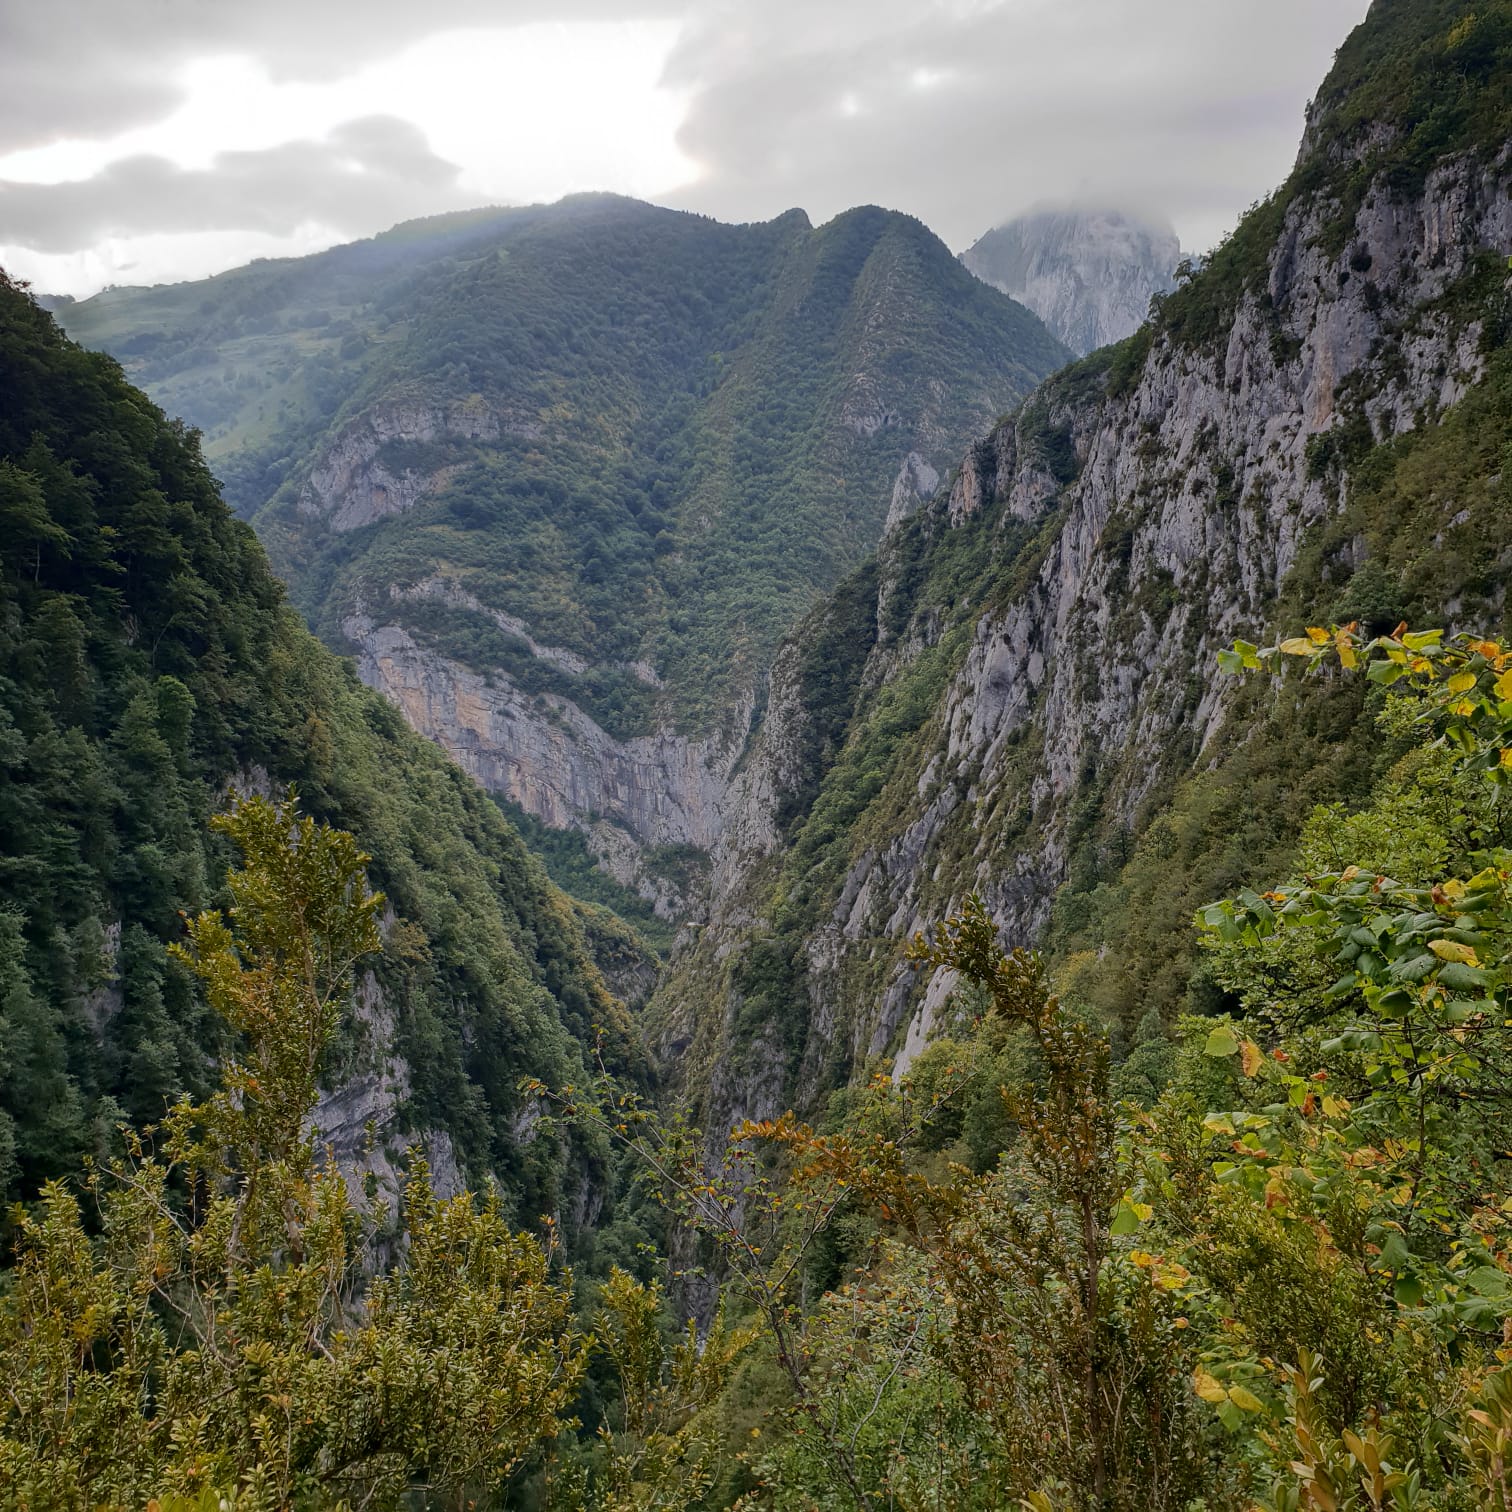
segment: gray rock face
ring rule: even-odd
[[[358,1200],[364,1178],[375,1177],[380,1196],[392,1205],[401,1197],[403,1156],[411,1145],[423,1151],[430,1164],[434,1190],[444,1198],[465,1190],[466,1182],[449,1135],[440,1130],[418,1130],[408,1127],[406,1104],[410,1094],[410,1068],[394,1051],[394,1015],[375,977],[369,972],[360,977],[353,1006],[354,1020],[364,1048],[361,1064],[337,1086],[324,1088],[308,1122],[320,1145],[327,1150]]]
[[[1140,374],[1120,390],[1050,379],[1035,401],[1076,452],[1076,478],[1062,484],[1046,471],[1026,421],[1007,422],[971,450],[922,518],[937,533],[960,529],[993,501],[1026,523],[1057,521],[1033,573],[1010,598],[971,623],[968,646],[938,705],[907,811],[853,857],[833,904],[805,942],[806,1042],[797,1074],[777,1086],[748,1087],[729,1105],[757,1116],[812,1103],[837,1059],[857,1069],[871,1056],[895,1052],[912,1061],[943,1012],[943,996],[902,960],[905,941],[979,890],[1011,943],[1033,943],[1068,872],[1070,804],[1088,761],[1109,777],[1102,802],[1129,824],[1155,784],[1198,763],[1225,715],[1215,652],[1238,636],[1258,633],[1305,536],[1343,503],[1335,484],[1308,466],[1308,442],[1363,415],[1378,441],[1408,430],[1461,398],[1482,372],[1481,325],[1441,297],[1490,249],[1503,258],[1512,240],[1512,203],[1503,184],[1510,145],[1493,165],[1467,157],[1441,164],[1416,196],[1397,198],[1383,180],[1367,193],[1347,244],[1336,255],[1323,249],[1332,202],[1295,201],[1269,257],[1266,286],[1240,299],[1225,340],[1200,348],[1158,336]],[[803,721],[786,653],[775,662],[768,719],[744,768],[720,842],[709,926],[682,947],[651,1014],[664,1056],[719,1066],[732,1058],[737,1007],[720,965],[772,930],[771,902],[782,845],[774,815],[813,778],[796,759]],[[926,616],[875,648],[862,687],[882,687],[901,676],[939,631]],[[707,1127],[728,1125],[716,1086]],[[1033,841],[1025,842],[1012,814],[1034,815]],[[892,591],[884,549],[879,603]]]
[[[357,649],[359,676],[397,705],[413,728],[437,742],[486,789],[503,795],[552,827],[582,829],[603,867],[625,885],[638,888],[665,918],[680,919],[696,902],[648,874],[642,862],[646,849],[687,845],[711,851],[723,830],[728,782],[743,748],[753,711],[749,703],[735,710],[720,733],[697,739],[667,731],[619,741],[564,696],[526,694],[501,671],[486,677],[423,647],[401,626],[354,614],[343,623],[344,633]]]
[[[1032,309],[1058,338],[1080,356],[1128,336],[1146,320],[1152,296],[1170,289],[1182,249],[1170,225],[1115,210],[1038,209],[992,229],[962,255],[963,264],[975,275]]]
[[[413,508],[420,499],[443,485],[451,473],[445,465],[426,468],[395,460],[388,453],[398,445],[427,446],[450,438],[490,441],[505,433],[534,439],[542,433],[538,421],[502,414],[477,400],[458,401],[442,406],[419,399],[389,401],[364,413],[336,435],[312,469],[297,504],[301,514],[324,519],[332,531],[346,532]]]

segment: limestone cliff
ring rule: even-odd
[[[638,889],[665,919],[679,921],[701,900],[658,871],[651,852],[672,846],[711,850],[721,832],[727,783],[744,744],[751,708],[736,709],[725,733],[697,739],[664,729],[645,736],[616,740],[568,698],[552,694],[528,696],[504,672],[480,673],[425,648],[400,624],[377,624],[364,614],[346,619],[342,629],[358,650],[358,670],[364,681],[393,700],[412,727],[436,741],[487,790],[504,796],[550,826],[582,828],[605,870],[624,885]]]
[[[797,639],[775,662],[767,722],[744,769],[715,860],[711,923],[682,949],[651,1010],[661,1049],[717,1129],[818,1099],[874,1058],[896,1054],[895,1072],[924,1046],[950,984],[919,980],[902,959],[906,939],[979,890],[1012,943],[1041,940],[1091,825],[1126,849],[1156,828],[1173,784],[1214,765],[1249,738],[1214,654],[1238,634],[1259,638],[1281,605],[1327,604],[1374,574],[1425,614],[1501,613],[1511,544],[1498,468],[1472,475],[1463,498],[1416,488],[1428,501],[1414,529],[1461,569],[1436,577],[1415,542],[1396,539],[1390,513],[1360,514],[1440,430],[1462,424],[1507,343],[1512,220],[1506,135],[1441,152],[1416,178],[1387,163],[1401,136],[1376,123],[1365,183],[1343,177],[1362,139],[1324,135],[1283,192],[1252,216],[1229,247],[1138,336],[1047,381],[1019,414],[969,450],[951,481],[884,545],[870,611],[851,615],[844,632],[865,656],[842,691],[819,689]],[[844,707],[839,736],[815,744],[820,702]],[[1162,1005],[1138,982],[1128,984],[1127,1013]],[[1128,886],[1107,851],[1096,858],[1104,888]],[[820,638],[841,609],[829,605],[801,633]],[[1471,583],[1471,557],[1490,565]]]

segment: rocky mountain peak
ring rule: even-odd
[[[1174,229],[1162,220],[1113,209],[1044,206],[1007,221],[984,234],[962,256],[963,263],[976,276],[1029,307],[1064,344],[1080,355],[1129,336],[1147,317],[1151,296],[1169,289],[1182,252]]]

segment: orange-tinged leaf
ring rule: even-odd
[[[1328,631],[1320,627],[1308,627],[1305,634],[1314,645],[1325,645],[1330,638]]]
[[[1175,1291],[1190,1281],[1191,1273],[1186,1268],[1174,1262],[1163,1262],[1157,1264],[1154,1270],[1154,1278],[1157,1288],[1166,1291]]]
[[[1247,1039],[1241,1042],[1240,1050],[1241,1058],[1241,1067],[1244,1075],[1248,1077],[1255,1076],[1263,1064],[1264,1059],[1263,1054],[1259,1046],[1251,1040]]]

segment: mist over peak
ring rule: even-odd
[[[1040,203],[988,231],[961,255],[964,265],[978,277],[1031,308],[1069,348],[1081,355],[1130,335],[1145,319],[1153,296],[1171,288],[1182,251],[1178,235],[1167,219],[1155,212],[1073,201]]]

